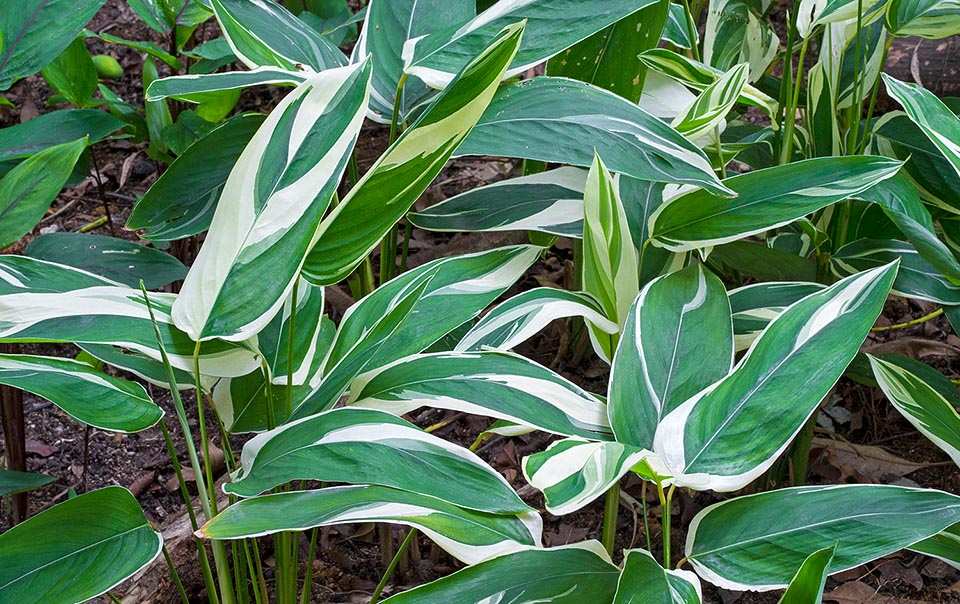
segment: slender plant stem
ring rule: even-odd
[[[865,151],[868,139],[871,132],[870,127],[872,120],[878,93],[881,78],[879,72],[875,81],[872,90],[869,106],[867,113],[864,132],[862,139],[855,152],[860,155]],[[886,38],[880,62],[880,70],[885,66],[890,47],[895,37],[885,34]]]
[[[371,598],[370,604],[378,604],[380,596],[387,583],[393,574],[399,561],[406,551],[410,544],[416,536],[419,531],[415,528],[411,528],[409,532],[397,551],[384,573]]]
[[[249,544],[247,539],[243,539],[241,546],[244,552],[244,556],[243,557],[247,566],[247,571],[252,584],[253,584],[253,592],[255,604],[263,604],[264,601],[261,595],[260,585],[257,581],[257,577],[259,576],[254,567],[252,556],[249,549]]]
[[[116,604],[122,604],[121,600],[120,600],[114,595],[112,593],[108,591],[107,594],[111,601],[115,603]]]
[[[795,29],[790,11],[787,11],[787,39],[784,52],[783,65],[783,73],[778,101],[778,114],[779,126],[776,131],[776,135],[779,142],[781,156],[783,153],[785,125],[793,88],[793,60]],[[798,0],[794,1],[794,13],[799,8]]]
[[[296,322],[298,298],[299,278],[295,280],[291,296],[291,305],[289,321],[287,361],[288,366],[285,402],[285,414],[288,419],[293,414],[293,381],[295,349]]]
[[[311,599],[312,586],[313,582],[313,565],[319,530],[316,526],[311,532],[311,535],[304,576],[304,583],[301,595],[301,604],[309,604]]]
[[[620,490],[619,483],[615,483],[606,493],[605,498],[604,512],[601,536],[601,541],[608,554],[612,555],[614,550],[616,537],[619,510]]]
[[[691,41],[691,50],[690,48],[691,57],[696,61],[700,62],[700,55],[698,46],[696,42],[697,38],[697,16],[694,16],[691,10],[689,0],[683,0],[683,4],[686,16],[688,35]]]
[[[264,568],[260,553],[255,540],[251,540],[254,546],[252,550],[256,569],[257,571],[257,579],[263,602],[269,602],[267,587],[264,572]]]
[[[395,94],[393,110],[391,121],[391,126],[389,138],[389,144],[393,144],[395,142],[399,124],[399,112],[401,104],[403,89],[408,75],[404,72],[399,79]]]
[[[646,496],[648,482],[644,481],[641,488],[641,501],[643,514],[645,535],[646,539],[647,551],[652,553],[652,548],[649,521],[648,506]]]
[[[407,262],[409,251],[409,246],[412,233],[412,224],[409,220],[405,220],[404,231],[404,238],[402,248],[400,271],[402,273],[407,271]]]
[[[803,39],[799,56],[797,71],[792,93],[784,120],[783,146],[781,148],[780,165],[788,164],[791,160],[793,148],[793,140],[796,118],[796,113],[799,102],[799,92],[802,84],[805,56],[810,36]],[[785,66],[785,68],[792,66]]]
[[[176,568],[165,545],[162,545],[162,552],[169,569],[174,582],[183,604],[189,604],[189,600],[186,594],[182,581]]]
[[[183,474],[181,465],[176,455],[175,449],[170,434],[162,420],[159,424],[166,443],[168,452],[173,464],[180,488],[181,494],[184,500],[193,531],[196,532],[199,527]]]
[[[873,332],[880,332],[903,329],[918,325],[944,314],[944,308],[940,308],[921,317],[920,317],[907,322],[887,326],[875,327],[870,330]]]
[[[671,546],[672,497],[676,486],[673,484],[665,494],[662,483],[658,483],[658,494],[661,505],[661,520],[663,543],[663,564],[664,568],[670,568]]]
[[[201,343],[198,341],[195,346],[193,356],[193,363],[195,379],[195,394],[197,403],[198,417],[203,455],[203,465],[208,489],[207,494],[211,506],[211,510],[214,515],[218,513],[216,502],[216,496],[214,490],[214,482],[210,452],[210,442],[207,433],[205,420],[204,401],[200,381],[199,355]]]
[[[855,149],[859,139],[859,127],[862,109],[862,101],[861,96],[863,81],[863,76],[866,72],[861,67],[863,16],[863,0],[857,0],[857,31],[855,37],[855,52],[854,73],[861,74],[854,82],[853,96],[850,109],[850,126],[852,134],[848,140],[852,141]]]
[[[806,476],[809,462],[810,450],[816,426],[817,413],[815,411],[801,429],[794,440],[792,452],[790,458],[791,464],[792,486],[803,486],[806,481]],[[826,399],[831,395],[828,392]]]
[[[234,588],[238,602],[250,602],[250,596],[248,586],[248,578],[247,574],[248,566],[245,560],[245,554],[239,541],[233,539],[230,543],[232,555],[233,565]]]

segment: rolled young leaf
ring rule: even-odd
[[[161,553],[162,537],[150,525],[136,500],[130,492],[120,487],[108,487],[80,495],[58,504],[0,535],[0,600],[7,602],[42,602],[46,604],[72,604],[93,598],[111,589],[154,560]]]
[[[477,351],[487,348],[510,350],[530,338],[554,320],[566,317],[583,317],[605,333],[612,334],[619,332],[620,327],[605,317],[603,309],[594,297],[584,292],[572,292],[549,287],[542,287],[529,290],[512,297],[489,311],[464,335],[455,347],[455,351]]]
[[[828,569],[836,552],[836,545],[813,552],[807,557],[786,589],[778,604],[821,604]]]
[[[202,527],[203,535],[215,539],[235,539],[258,536],[288,530],[304,530],[315,527],[356,522],[387,522],[403,524],[418,528],[454,557],[468,564],[474,564],[493,557],[540,545],[542,522],[538,514],[532,511],[517,515],[499,515],[464,509],[438,499],[415,492],[408,492],[381,486],[345,486],[306,491],[272,494],[244,500],[230,506]]]
[[[458,150],[456,155],[488,155],[514,157],[590,167],[596,154],[600,155],[611,171],[643,180],[691,184],[704,187],[719,195],[730,195],[731,191],[719,182],[702,151],[672,128],[636,105],[617,95],[581,82],[562,78],[538,77],[504,87]]]
[[[739,64],[731,69],[701,92],[697,99],[672,121],[671,125],[690,140],[695,142],[704,137],[713,135],[733,106],[739,98],[744,87],[747,83],[749,72],[747,64]]]
[[[523,21],[528,31],[518,53],[503,76],[507,78],[522,73],[576,43],[653,3],[656,0],[610,0],[600,5],[574,0],[500,0],[468,23],[453,23],[441,31],[408,41],[403,48],[404,70],[436,88],[445,88],[471,57],[481,51],[488,39],[505,26]]]
[[[883,485],[832,485],[791,488],[740,497],[713,505],[701,511],[691,523],[684,552],[699,576],[724,589],[764,591],[786,587],[807,556],[806,552],[817,551],[824,543],[838,542],[835,554],[825,573],[831,574],[852,568],[910,546],[960,521],[960,497],[940,491]]]
[[[164,415],[163,410],[155,404],[139,384],[110,376],[83,363],[67,359],[25,355],[0,355],[0,383],[33,393],[52,402],[80,422],[105,430],[128,433],[141,431],[156,424]]]
[[[234,480],[224,486],[226,492],[247,498],[292,480],[312,480],[388,486],[433,497],[465,508],[494,513],[517,513],[529,510],[503,478],[472,452],[432,435],[401,419],[385,412],[367,409],[348,408],[332,410],[290,423],[257,436],[245,444],[241,457],[241,465]],[[430,481],[424,481],[424,471],[431,474]]]
[[[655,436],[660,420],[703,389],[726,376],[733,366],[733,332],[730,307],[722,281],[698,264],[653,280],[640,292],[629,312],[619,346],[613,360],[608,389],[608,414],[617,441],[646,449],[653,449]]]
[[[317,229],[346,167],[365,114],[371,66],[364,64],[324,71],[307,80],[284,98],[247,145],[229,176],[205,241],[185,281],[173,309],[174,322],[198,342],[215,337],[235,341],[248,339],[266,325],[278,311],[294,285],[309,250],[317,240]]]
[[[438,353],[413,355],[359,376],[353,383],[347,405],[381,410],[400,416],[423,406],[461,411],[504,419],[514,423],[558,434],[602,440],[610,439],[605,405],[596,398],[555,373],[516,354],[490,351],[469,353]]]
[[[304,269],[305,278],[317,285],[333,284],[346,277],[395,225],[429,185],[492,100],[504,71],[519,47],[523,29],[521,24],[504,28],[458,75],[450,85],[417,120],[380,158],[322,223],[316,244],[311,251]]]
[[[788,224],[810,213],[857,194],[894,175],[901,167],[901,162],[879,157],[853,156],[840,158],[817,158],[733,176],[723,182],[739,195],[732,200],[714,195],[706,190],[698,190],[678,196],[658,208],[650,218],[650,230],[653,244],[676,252],[708,247],[730,242]]]
[[[892,363],[867,355],[878,383],[890,402],[910,423],[948,455],[956,464],[960,465],[960,415],[946,399],[918,377],[906,369]]]
[[[566,546],[547,549],[528,549],[500,556],[460,570],[450,575],[393,596],[384,601],[384,604],[484,604],[499,601],[514,604],[540,604],[547,602],[554,604],[611,604],[620,571],[611,561],[600,543],[596,541],[587,541]]]
[[[855,356],[882,308],[896,275],[897,263],[893,263],[844,279],[828,289],[811,294],[791,306],[772,321],[730,374],[684,402],[660,422],[654,441],[654,450],[660,455],[679,486],[689,486],[699,490],[732,491],[742,488],[766,471],[788,446]]]

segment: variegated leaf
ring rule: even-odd
[[[953,284],[935,267],[921,256],[913,246],[906,242],[897,240],[888,240],[882,241],[862,239],[847,244],[836,251],[830,258],[831,271],[840,276],[847,276],[900,259],[900,268],[892,292],[898,295],[926,300],[947,305],[960,305],[960,286]]]
[[[340,50],[278,3],[271,0],[209,0],[218,22],[236,56],[250,69],[273,66],[292,71],[307,68],[316,72],[345,65],[347,60]]]
[[[960,3],[955,0],[892,0],[887,6],[886,19],[886,25],[892,34],[899,37],[917,36],[930,39],[941,39],[960,33]]]
[[[554,441],[546,450],[524,458],[522,466],[524,475],[529,484],[544,493],[546,509],[552,514],[559,516],[574,512],[590,503],[605,493],[628,472],[638,467],[653,468],[653,473],[646,469],[645,474],[665,476],[665,470],[650,451],[613,441],[597,442],[574,438]]]
[[[788,307],[801,299],[827,287],[820,284],[808,282],[762,282],[741,287],[727,292],[732,314],[735,350],[739,352],[747,349],[770,323]]]
[[[138,377],[151,384],[165,388],[171,387],[167,369],[162,362],[142,353],[106,344],[77,343],[78,347],[92,357],[104,363],[126,371]],[[196,381],[192,373],[173,367],[177,390],[190,390],[196,388]],[[201,389],[208,393],[219,380],[228,378],[220,378],[202,374],[200,378]]]
[[[641,291],[630,310],[611,369],[608,396],[608,416],[617,441],[645,449],[653,449],[655,432],[661,420],[684,402],[729,373],[733,365],[733,333],[730,307],[722,281],[698,264],[653,280]]]
[[[631,236],[631,231],[624,208],[619,196],[619,186],[597,154],[588,175],[584,195],[584,221],[582,278],[584,290],[598,299],[608,319],[622,327],[626,321],[629,309],[639,290],[639,258]],[[608,362],[612,359],[620,334],[610,334],[588,323],[591,341],[599,356]]]
[[[878,383],[892,405],[915,427],[941,449],[947,453],[956,464],[960,465],[960,415],[953,406],[939,393],[921,379],[906,369],[892,363],[867,355]]]
[[[711,0],[709,4],[705,29],[703,49],[703,62],[723,72],[740,63],[747,63],[749,67],[749,81],[754,82],[761,78],[777,55],[780,45],[780,41],[775,30],[762,15],[758,3],[741,0]]]
[[[724,71],[699,62],[669,50],[657,48],[646,51],[641,55],[641,59],[649,68],[696,90],[702,91],[718,80],[724,75]],[[758,107],[770,115],[774,113],[777,105],[776,100],[748,84],[743,87],[738,102]]]
[[[369,62],[360,65],[328,70],[311,77],[289,94],[265,121],[241,155],[225,185],[204,244],[188,274],[173,310],[174,321],[197,341],[218,337],[231,340],[246,340],[265,326],[277,313],[293,287],[308,252],[317,240],[317,229],[349,159],[365,113],[370,73]]]
[[[908,548],[913,551],[937,558],[949,564],[955,568],[960,568],[960,525],[954,525],[936,534],[912,545]]]
[[[349,523],[384,522],[403,524],[416,527],[454,557],[468,564],[475,564],[494,557],[540,545],[542,522],[538,514],[532,510],[518,515],[498,515],[461,508],[424,494],[371,485],[334,487],[317,490],[271,494],[244,500],[230,506],[202,527],[203,535],[215,539],[238,539],[291,530],[300,531],[315,527]]]
[[[610,430],[603,402],[557,374],[521,356],[506,352],[482,351],[469,353],[438,353],[414,355],[359,376],[352,384],[348,406],[378,409],[399,416],[425,406],[494,417],[532,428],[563,435],[602,440],[610,439]]]
[[[867,25],[882,15],[882,11],[876,9],[882,9],[886,3],[875,0],[801,0],[797,16],[797,30],[803,38],[808,37],[818,25],[835,23],[857,19],[860,12],[862,22]]]
[[[361,31],[352,55],[354,62],[370,55],[374,66],[371,88],[369,115],[374,121],[390,124],[399,80],[404,74],[403,46],[406,42],[444,30],[452,24],[466,23],[476,15],[476,2],[472,0],[371,0],[368,4]],[[407,78],[398,101],[398,117],[401,124],[417,106],[423,106],[431,100],[433,91],[417,78]]]
[[[766,471],[787,447],[852,360],[883,307],[895,277],[897,266],[895,262],[842,280],[826,290],[811,294],[792,305],[771,322],[731,373],[683,403],[661,421],[654,440],[654,449],[662,458],[678,485],[704,490],[731,491],[742,488]]]
[[[457,155],[487,155],[513,157],[591,167],[596,154],[601,155],[611,171],[644,180],[693,184],[723,195],[731,194],[717,179],[702,151],[666,124],[620,96],[584,83],[562,78],[539,77],[504,87],[457,151]]]
[[[693,573],[688,571],[664,569],[646,550],[635,549],[625,551],[623,566],[613,604],[700,604],[703,599],[699,578]]]
[[[469,190],[419,212],[409,213],[408,218],[416,227],[431,231],[447,232],[502,231],[527,230],[577,238],[582,238],[583,220],[583,194],[587,174],[579,168],[562,167],[554,170],[506,180]]]
[[[497,31],[510,24],[524,21],[528,32],[521,47],[503,77],[513,77],[545,61],[561,51],[654,2],[656,0],[611,0],[599,5],[578,0],[500,0],[468,23],[453,23],[442,31],[408,41],[403,49],[404,71],[417,76],[434,88],[445,88],[471,57],[477,54]]]
[[[910,118],[939,150],[960,176],[960,119],[934,95],[925,89],[915,84],[903,83],[883,73],[883,79],[889,95],[902,105]]]
[[[695,142],[705,137],[713,136],[725,121],[725,117],[735,104],[747,82],[748,73],[748,65],[744,63],[733,67],[721,77],[702,91],[695,101],[672,121],[671,125],[690,140]]]
[[[447,89],[383,155],[321,224],[317,240],[304,267],[305,278],[318,285],[333,284],[346,277],[395,225],[424,191],[480,117],[493,97],[504,72],[519,46],[523,30],[522,25],[518,24],[506,28],[460,72]]]
[[[111,344],[139,352],[158,362],[161,358],[153,325],[142,292],[81,270],[20,256],[0,256],[0,339],[12,342],[68,342],[90,344]],[[241,376],[260,366],[260,359],[248,343],[213,340],[202,344],[199,351],[200,373],[210,376]],[[174,368],[193,373],[195,341],[175,326],[170,316],[171,307],[177,297],[173,294],[151,293],[149,299],[155,313],[164,346]]]
[[[285,70],[270,66],[266,66],[246,71],[177,76],[159,79],[152,82],[146,90],[146,100],[155,101],[170,98],[195,102],[203,102],[205,94],[218,91],[242,89],[253,86],[264,85],[277,85],[296,86],[307,79],[307,75],[301,72]]]
[[[678,196],[659,207],[650,218],[650,230],[653,244],[676,252],[699,249],[730,242],[788,224],[810,213],[857,194],[894,175],[901,167],[901,162],[879,157],[863,156],[811,159],[742,174],[727,179],[723,182],[739,195],[734,199],[718,197],[705,190],[698,190]]]
[[[342,321],[335,341],[325,361],[322,373],[315,374],[311,380],[312,390],[295,409],[293,417],[300,418],[333,406],[355,377],[364,371],[385,365],[405,356],[421,352],[458,327],[476,316],[522,276],[539,255],[540,248],[533,246],[515,246],[439,259],[407,272],[383,285],[348,310]]]
[[[139,384],[110,376],[83,363],[67,359],[22,355],[0,355],[0,383],[26,391],[49,400],[79,421],[97,428],[118,432],[137,432],[155,425],[164,415],[163,410],[155,404]]]
[[[810,552],[816,551],[826,543],[837,543],[836,552],[825,573],[837,573],[888,555],[933,535],[960,521],[960,497],[941,491],[882,485],[830,485],[783,489],[730,499],[702,510],[691,522],[684,553],[699,576],[723,589],[764,591],[786,587]]]
[[[434,436],[395,416],[378,410],[350,408],[332,410],[290,423],[254,437],[244,445],[239,471],[223,489],[228,493],[249,497],[294,480],[312,480],[388,486],[433,497],[465,508],[492,513],[517,513],[529,510],[504,479],[469,450]],[[432,478],[425,482],[423,472],[429,472]]]
[[[455,347],[456,351],[475,351],[487,348],[510,350],[527,340],[556,319],[570,317],[583,317],[598,329],[609,334],[619,333],[620,327],[605,317],[603,309],[593,296],[584,292],[574,292],[546,287],[526,291],[514,296],[492,309],[469,330]]]
[[[807,114],[809,123],[807,127],[809,131],[812,157],[828,157],[842,155],[841,144],[841,137],[837,120],[837,99],[830,80],[827,76],[823,63],[818,62],[810,70],[808,76],[807,99]]]

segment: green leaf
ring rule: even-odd
[[[516,52],[523,32],[520,24],[505,29],[457,75],[448,87],[420,117],[380,158],[322,223],[317,241],[304,267],[305,277],[316,285],[328,285],[345,278],[396,224],[438,174],[450,156],[477,121],[493,97],[507,65]]]
[[[0,255],[0,274],[11,275],[11,281],[0,281],[0,339],[12,342],[64,342],[106,344],[121,346],[144,354],[155,360],[160,360],[157,340],[142,293],[109,280],[78,269],[25,257]],[[221,341],[210,341],[201,346],[199,359],[202,374],[225,377],[247,374],[261,365],[258,356],[243,344]],[[170,308],[176,296],[172,294],[150,293],[150,300],[155,312],[164,344],[173,367],[192,372],[195,342],[174,326],[170,316]]]
[[[644,550],[635,549],[626,551],[622,570],[613,604],[700,604],[702,597],[700,582],[696,575],[688,571],[663,569],[650,553]]]
[[[542,522],[538,514],[532,511],[517,515],[499,515],[465,509],[426,495],[379,486],[347,486],[267,495],[241,501],[227,508],[201,529],[206,537],[217,539],[234,539],[257,536],[287,530],[304,530],[315,527],[348,523],[385,522],[409,525],[419,529],[450,554],[462,561],[471,564],[533,546],[539,546]]]
[[[83,269],[133,287],[138,287],[141,279],[148,289],[158,289],[174,281],[183,279],[188,269],[178,260],[170,255],[155,249],[117,238],[79,233],[55,233],[40,236],[32,240],[24,252],[26,256]]]
[[[106,0],[22,0],[15,2],[4,2],[0,7],[0,37],[4,42],[0,54],[0,91],[8,89],[15,80],[35,73],[57,57],[62,51],[66,49],[99,9],[105,4]]]
[[[161,100],[169,97],[190,102],[202,102],[209,93],[230,90],[238,90],[253,86],[272,85],[297,86],[307,79],[303,73],[266,66],[247,71],[229,72],[168,77],[153,81],[146,90],[146,99],[152,101]]]
[[[908,243],[896,240],[877,240],[861,239],[847,244],[835,252],[830,258],[830,266],[833,272],[841,276],[850,275],[900,259],[900,269],[893,286],[893,293],[903,296],[917,298],[947,305],[960,304],[960,286],[954,285],[931,264],[921,257],[914,247]]]
[[[370,55],[374,66],[371,87],[370,117],[380,123],[390,123],[399,80],[404,73],[403,47],[407,41],[444,30],[452,24],[466,23],[476,15],[476,3],[472,0],[371,0],[353,55],[354,61]],[[429,102],[432,90],[417,78],[407,78],[401,92],[398,117],[401,122],[419,105]]]
[[[170,163],[170,158],[167,147],[164,143],[162,134],[165,128],[173,124],[173,118],[165,100],[154,101],[146,100],[144,104],[145,119],[148,131],[150,144],[148,148],[148,155],[153,159]],[[159,77],[156,65],[152,58],[147,57],[144,61],[142,68],[142,83],[145,90],[149,88],[150,84]]]
[[[32,473],[7,470],[0,470],[0,497],[31,491],[58,480],[54,477],[39,473]]]
[[[347,60],[341,51],[279,4],[270,0],[259,0],[255,2],[244,0],[211,0],[211,4],[219,24],[236,56],[250,69],[272,66],[291,71],[299,70],[298,65],[309,68],[317,72],[346,65]]]
[[[610,0],[599,5],[573,0],[501,0],[467,23],[453,23],[441,31],[408,42],[403,49],[404,71],[417,76],[434,88],[444,88],[472,57],[481,51],[496,32],[511,24],[524,22],[527,33],[520,48],[503,77],[513,77],[543,62],[559,52],[651,4],[657,0]]]
[[[67,359],[22,355],[0,355],[0,383],[33,393],[52,402],[80,422],[105,430],[129,433],[141,431],[154,425],[161,419],[164,413],[149,397],[143,387],[136,383],[112,377],[83,363]]]
[[[78,37],[53,61],[43,68],[42,75],[52,89],[76,107],[83,107],[88,105],[93,94],[97,89],[98,76],[91,56],[82,37]]]
[[[129,372],[149,383],[164,388],[169,388],[169,376],[166,368],[162,362],[142,353],[106,344],[77,343],[81,350],[99,361]],[[193,374],[175,367],[174,372],[178,390],[193,390],[195,386],[195,380]],[[204,392],[209,392],[215,383],[223,378],[201,375],[201,387]]]
[[[960,415],[948,401],[921,379],[906,369],[894,364],[868,355],[876,379],[884,393],[893,406],[916,428],[941,449],[947,453],[956,464],[960,465]]]
[[[697,514],[690,526],[685,553],[699,576],[722,588],[738,590],[769,590],[785,587],[805,560],[808,552],[817,551],[824,543],[838,542],[835,554],[827,569],[827,575],[840,572],[890,554],[937,533],[960,521],[960,498],[941,491],[882,485],[831,485],[791,488],[736,498],[710,506]]]
[[[742,273],[762,281],[817,281],[817,265],[812,259],[799,257],[795,253],[778,250],[765,245],[744,240],[738,240],[714,248],[710,255],[711,260],[717,260]]]
[[[499,601],[514,604],[537,604],[548,602],[555,604],[611,604],[620,570],[612,564],[599,542],[588,541],[565,546],[547,549],[531,549],[500,556],[460,570],[447,576],[388,598],[383,604],[483,604]]]
[[[413,355],[359,376],[353,383],[347,406],[376,409],[400,416],[424,406],[461,411],[503,419],[514,423],[557,434],[604,440],[611,438],[605,405],[598,399],[552,371],[521,356],[502,352],[483,351],[474,353],[452,352]]]
[[[726,376],[732,370],[734,334],[731,322],[731,311],[722,281],[697,264],[652,281],[641,291],[630,309],[611,369],[608,394],[608,413],[616,441],[652,450],[659,421],[703,389]]]
[[[583,40],[557,55],[549,61],[546,72],[552,76],[560,76],[582,81],[613,92],[634,103],[638,102],[644,86],[646,68],[637,58],[639,54],[658,45],[673,5],[667,0],[658,0],[647,4],[641,9]]]
[[[919,542],[912,544],[908,549],[937,558],[947,563],[956,568],[960,568],[960,526],[954,525],[933,536]]]
[[[490,310],[461,339],[454,349],[458,351],[478,351],[485,349],[510,350],[530,338],[554,320],[567,317],[582,317],[590,321],[592,325],[610,335],[619,332],[620,327],[606,318],[603,309],[594,297],[584,292],[572,292],[549,287],[530,289],[516,295]]]
[[[653,452],[614,441],[598,442],[574,437],[552,442],[546,450],[524,458],[522,462],[523,474],[529,484],[543,493],[546,510],[557,517],[579,510],[605,493],[628,472],[641,464],[656,462]]]
[[[810,159],[730,177],[723,182],[739,195],[734,199],[719,197],[705,190],[698,190],[678,196],[661,206],[650,218],[653,245],[676,251],[683,251],[723,244],[788,224],[808,214],[859,193],[896,174],[902,163],[885,158],[866,156]]]
[[[809,295],[782,312],[764,331],[730,374],[684,402],[661,421],[655,436],[654,449],[663,459],[678,486],[689,486],[699,490],[732,491],[742,488],[766,471],[785,450],[852,360],[883,307],[896,273],[897,263],[892,263],[842,280],[830,288]]]
[[[624,208],[619,196],[618,184],[597,154],[588,175],[584,193],[584,221],[582,278],[584,290],[599,300],[607,318],[621,326],[626,322],[630,307],[640,289],[638,272],[639,262],[637,251],[633,243]],[[599,356],[610,362],[620,336],[589,325],[591,341]]]
[[[106,112],[90,109],[68,109],[46,113],[24,123],[0,129],[0,162],[24,159],[52,147],[86,137],[91,145],[102,140],[111,133],[122,127],[123,123]]]
[[[696,40],[691,39],[691,29],[688,24],[689,22],[688,12],[683,5],[670,2],[669,5],[668,18],[663,33],[662,40],[684,49],[691,49],[694,45],[699,43],[699,32],[693,31],[698,36]]]
[[[885,23],[892,35],[900,37],[917,36],[930,39],[941,39],[960,33],[960,9],[955,1],[947,0],[892,0],[887,7]]]
[[[244,497],[250,497],[292,480],[312,480],[388,486],[433,497],[464,508],[493,513],[517,513],[529,510],[505,480],[477,456],[465,448],[436,437],[401,419],[383,411],[354,408],[340,408],[308,417],[256,436],[245,444],[237,477],[224,487],[227,492]],[[431,481],[423,481],[423,471],[430,471]]]
[[[702,151],[666,124],[622,97],[577,81],[560,78],[537,77],[503,88],[468,137],[457,150],[457,155],[488,155],[514,157],[590,167],[596,154],[600,155],[611,171],[643,180],[701,185],[723,196],[731,192],[718,181]]]
[[[11,602],[42,602],[46,604],[71,604],[84,601],[106,592],[154,560],[161,553],[162,537],[150,525],[136,500],[130,492],[120,487],[108,487],[72,498],[45,511],[0,535],[0,600]]]
[[[32,156],[12,169],[0,182],[0,248],[6,247],[16,242],[24,235],[31,231],[42,218],[67,181],[77,161],[87,145],[86,139],[79,139],[74,141],[48,148]]]
[[[369,62],[317,73],[284,98],[247,145],[227,179],[203,246],[186,279],[173,309],[174,321],[196,341],[217,337],[242,341],[256,334],[277,313],[293,287],[310,248],[317,239],[317,229],[344,172],[364,117],[371,68]]]
[[[729,291],[728,297],[732,314],[735,350],[739,352],[747,349],[767,326],[787,308],[806,296],[823,290],[826,286],[817,283],[805,282],[767,282],[748,285]]]
[[[837,544],[832,547],[824,548],[809,555],[802,564],[783,595],[777,604],[821,604],[828,569],[835,555]]]
[[[175,71],[183,69],[183,64],[173,55],[172,55],[155,43],[150,41],[132,41],[105,33],[95,34],[102,40],[109,43],[119,45],[126,46],[147,54],[161,61]]]
[[[960,119],[932,93],[914,84],[903,83],[883,73],[883,80],[886,85],[888,94],[903,106],[908,116],[924,133],[950,163],[959,176],[960,174],[960,136]]]
[[[266,118],[259,114],[242,114],[228,120],[192,145],[168,167],[133,207],[125,227],[132,229],[144,229],[144,238],[161,241],[176,240],[203,232],[210,224],[225,183],[244,149]]]
[[[578,168],[562,167],[554,170],[501,181],[469,190],[419,212],[411,212],[407,217],[416,227],[431,231],[446,232],[489,232],[526,230],[576,238],[582,238],[583,220],[583,195],[586,173]]]
[[[701,92],[697,99],[672,121],[671,125],[691,141],[697,141],[705,137],[714,135],[722,122],[740,96],[749,76],[748,65],[744,63],[735,66]]]

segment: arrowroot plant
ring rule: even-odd
[[[950,6],[918,8],[896,3],[795,3],[784,49],[767,21],[771,3],[541,0],[462,1],[370,0],[351,56],[338,49],[337,24],[316,25],[326,3],[259,0],[138,0],[130,4],[151,28],[170,36],[170,48],[136,47],[162,61],[188,51],[206,62],[199,70],[161,78],[145,66],[150,153],[178,157],[135,207],[128,224],[152,242],[178,241],[204,233],[203,245],[185,276],[161,254],[134,270],[47,244],[45,253],[0,256],[0,341],[76,343],[84,352],[80,360],[0,354],[0,382],[48,398],[81,423],[124,433],[161,425],[196,536],[198,559],[209,602],[310,602],[317,528],[352,521],[411,526],[398,557],[420,531],[465,566],[451,575],[391,597],[388,602],[702,603],[701,580],[730,589],[787,589],[782,602],[818,602],[827,576],[908,547],[955,562],[960,498],[944,491],[878,485],[767,487],[803,483],[813,416],[859,351],[890,292],[954,306],[960,267],[952,249],[957,117],[927,92],[886,78],[906,114],[871,117],[888,36],[951,34]],[[0,535],[0,602],[79,602],[107,592],[161,555],[164,541],[127,490],[113,486],[75,496]],[[558,439],[523,460],[523,476],[558,517],[606,497],[602,540],[545,548],[541,515],[474,451],[425,431],[401,417],[424,406],[494,417],[489,431],[509,436],[540,429]],[[412,225],[438,231],[518,230],[577,239],[575,291],[537,287],[492,305],[537,262],[542,246],[516,245],[443,258],[405,270]],[[548,368],[510,351],[562,316],[582,318],[581,341],[612,367],[605,397],[590,393]],[[899,366],[873,359],[878,382],[900,411],[953,456],[957,413]],[[523,176],[471,190],[420,212],[410,210],[451,156],[502,156],[526,160]],[[614,551],[620,480],[631,471],[658,492],[664,549]],[[0,9],[3,40],[19,40],[0,57],[0,76],[13,80],[42,68],[68,47],[9,7]],[[195,104],[195,114],[224,120],[244,87],[282,85],[287,92],[268,116],[241,112],[179,147],[166,100]],[[103,373],[105,363],[169,390],[199,496],[195,510],[160,409],[139,384]],[[675,489],[732,493],[754,484],[760,491],[711,504],[692,520],[683,547],[670,542]],[[252,434],[237,458],[227,449],[226,507],[219,508],[205,414],[213,412],[224,434]],[[35,150],[0,183],[0,196],[45,165],[74,164],[84,144]],[[389,148],[361,175],[354,150],[365,118],[390,126]],[[357,299],[336,325],[326,315],[326,289],[347,281]],[[189,49],[194,28],[214,17],[224,37]],[[270,535],[276,567],[271,576],[263,566],[258,538]],[[180,392],[193,390],[200,422],[195,436]],[[767,116],[767,127],[740,121],[745,108]],[[767,74],[778,55],[787,67],[778,83]],[[306,531],[310,544],[302,583],[300,539]],[[180,293],[148,291],[183,277]],[[805,57],[812,47],[822,51],[804,80]],[[546,61],[546,76],[515,79]],[[46,53],[29,58],[17,45],[28,42]],[[376,602],[395,565],[394,557],[372,599]],[[214,72],[236,59],[247,69]],[[706,8],[704,35],[695,27]]]

